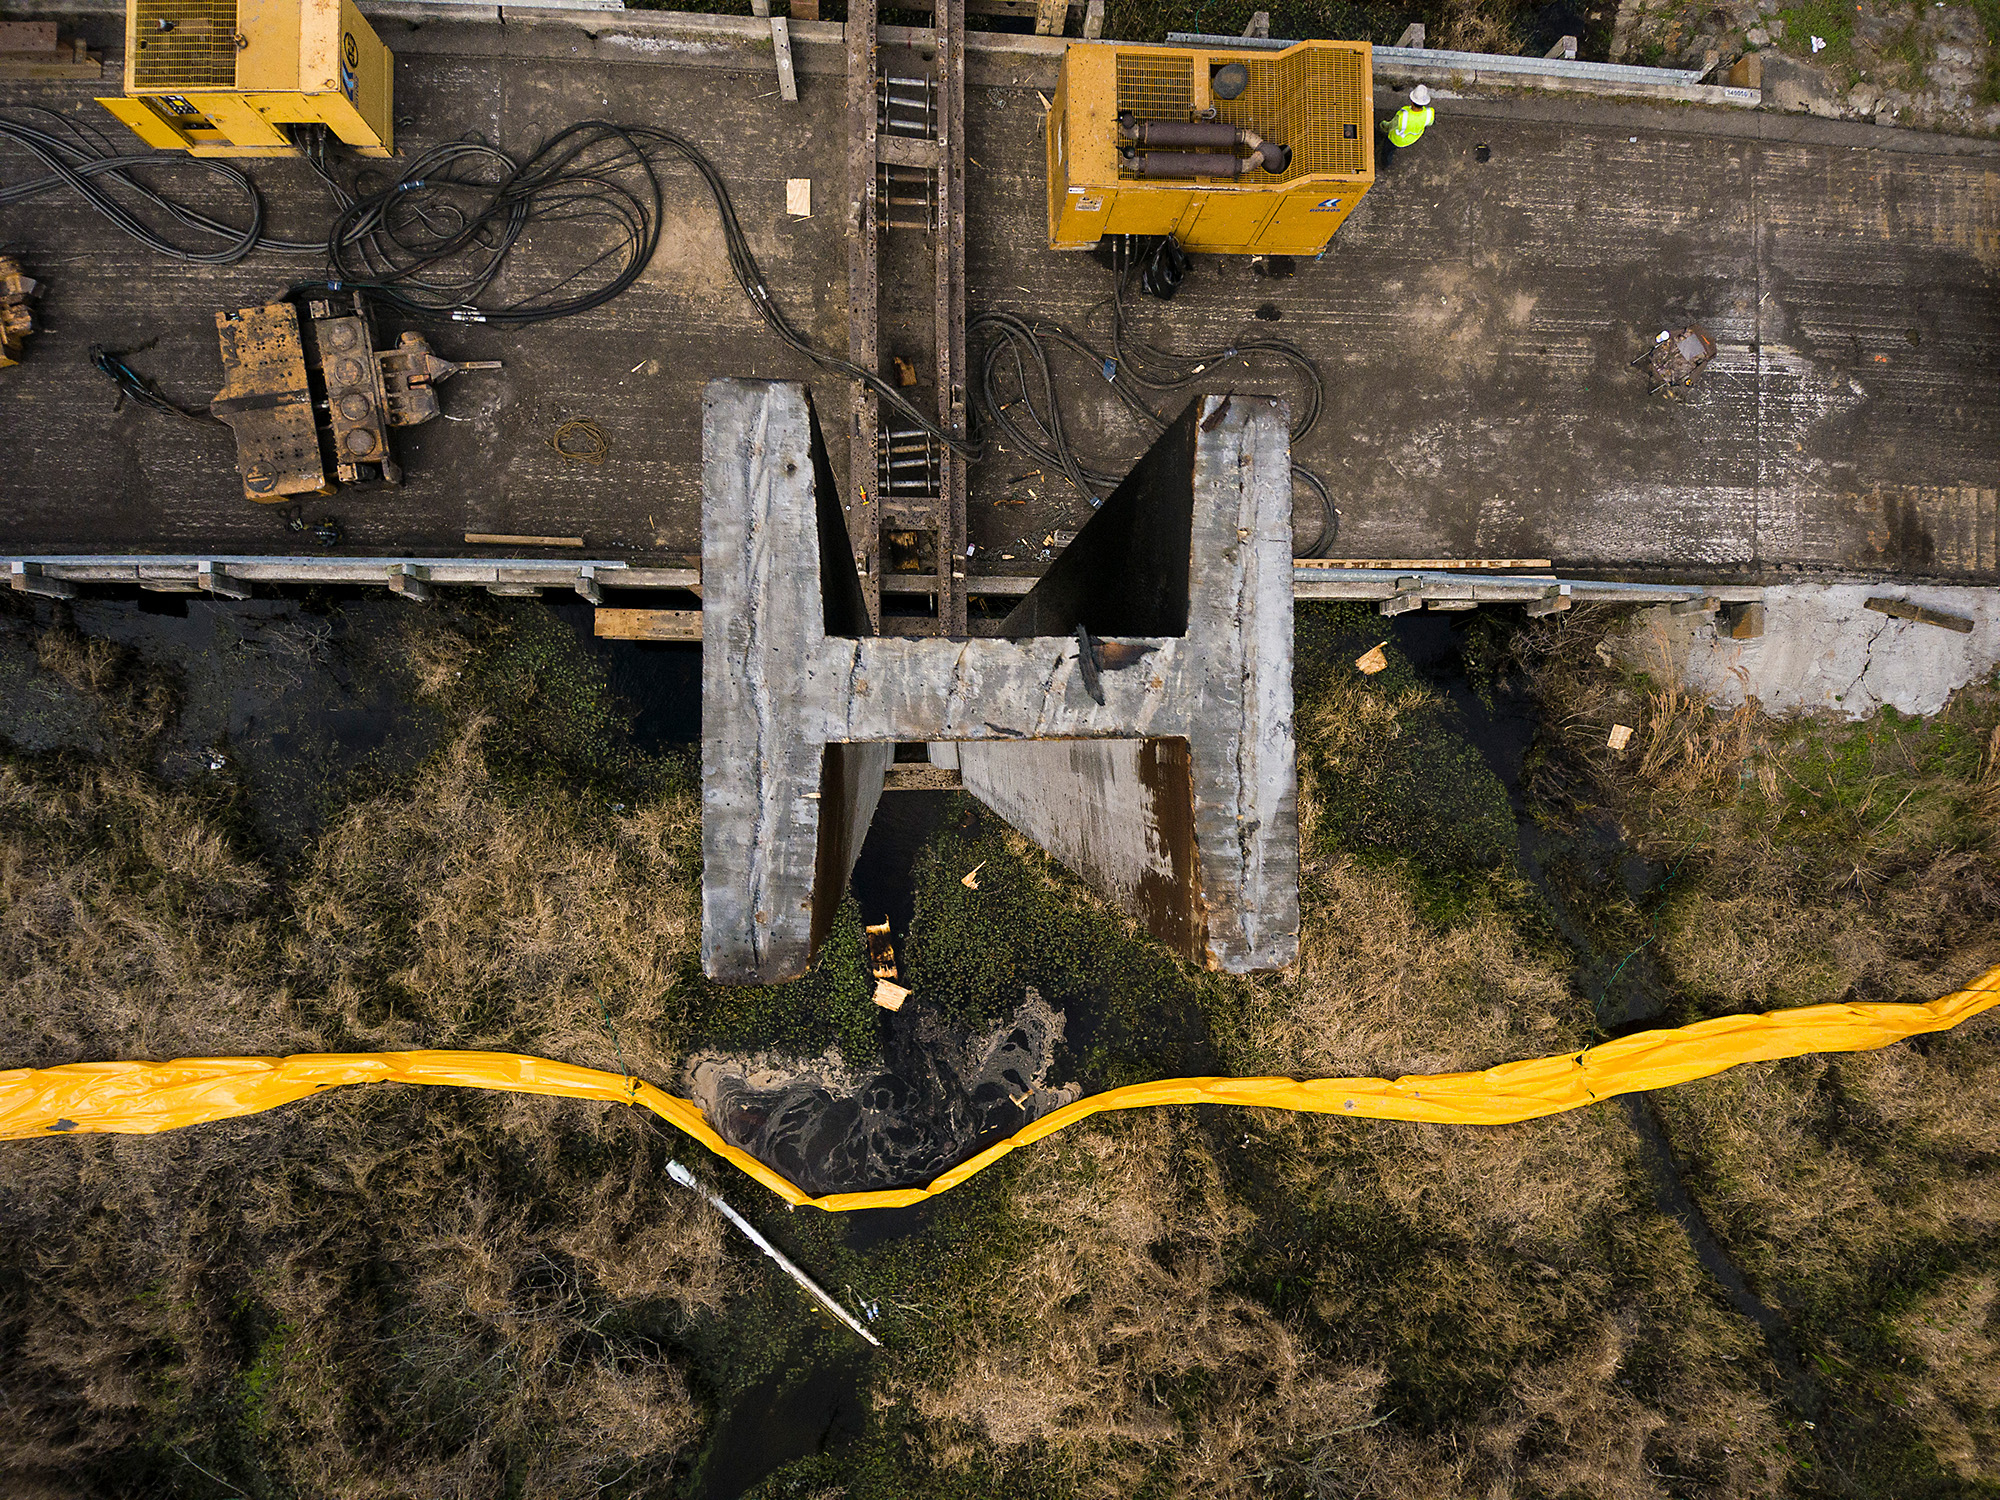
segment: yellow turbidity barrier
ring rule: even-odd
[[[812,1197],[714,1131],[696,1105],[634,1078],[531,1056],[491,1052],[433,1051],[87,1063],[0,1072],[0,1140],[91,1132],[150,1133],[259,1112],[344,1085],[377,1082],[459,1086],[643,1105],[792,1204],[836,1211],[906,1206],[945,1192],[1015,1150],[1101,1112],[1163,1105],[1224,1104],[1442,1124],[1507,1124],[1587,1106],[1621,1094],[1663,1088],[1719,1073],[1737,1065],[1818,1053],[1874,1050],[1922,1033],[1948,1030],[2000,1003],[2000,966],[1963,989],[1925,1004],[1852,1003],[1714,1018],[1676,1029],[1642,1032],[1574,1053],[1513,1062],[1478,1072],[1381,1078],[1196,1078],[1163,1080],[1110,1090],[1055,1110],[923,1186]]]

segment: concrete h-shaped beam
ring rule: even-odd
[[[1297,956],[1298,860],[1291,674],[1292,602],[1288,411],[1271,397],[1199,397],[1158,441],[989,640],[873,636],[813,408],[801,385],[717,379],[704,400],[703,965],[712,979],[768,984],[806,971],[842,899],[898,742],[954,742],[965,788],[1108,895],[1183,956],[1232,973],[1282,967]]]

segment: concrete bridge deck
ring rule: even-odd
[[[1340,557],[1548,557],[1562,570],[1755,582],[1805,571],[1967,580],[2000,578],[1995,529],[2000,479],[2000,158],[1978,145],[1758,115],[1526,99],[1449,102],[1420,146],[1401,155],[1323,258],[1284,282],[1256,281],[1243,261],[1203,259],[1175,302],[1137,307],[1138,331],[1164,345],[1225,345],[1251,331],[1288,337],[1316,353],[1331,384],[1326,414],[1295,456],[1327,478],[1341,512]],[[504,359],[501,375],[466,375],[445,388],[447,420],[398,433],[405,485],[306,504],[343,522],[348,556],[466,556],[465,532],[585,536],[589,555],[669,568],[699,556],[701,386],[721,374],[808,380],[828,411],[843,393],[766,333],[729,275],[714,214],[691,173],[669,172],[669,225],[658,256],[637,287],[597,312],[516,332],[447,324],[429,330],[444,357]],[[52,198],[0,210],[0,238],[49,289],[27,364],[0,376],[0,555],[289,555],[309,550],[270,510],[242,500],[229,435],[126,408],[86,361],[88,345],[152,346],[132,359],[183,403],[202,406],[220,384],[212,312],[272,298],[312,268],[266,255],[220,271],[155,258],[74,202]],[[693,137],[721,167],[778,299],[823,348],[845,349],[844,130],[837,27],[799,25],[800,102],[780,102],[765,50],[737,39],[664,43],[636,22],[590,14],[526,26],[377,23],[399,56],[396,111],[405,150],[473,132],[522,151],[559,126],[590,117],[663,124]],[[1053,56],[1021,47],[973,58],[967,113],[969,307],[1043,315],[1105,335],[1110,276],[1090,258],[1044,249],[1040,122]],[[998,450],[973,470],[972,573],[1038,573],[1042,538],[1087,513],[1060,485],[1033,484],[1028,506],[994,504],[1031,462]],[[1711,328],[1722,354],[1692,401],[1647,401],[1629,361],[1657,329],[1695,318]],[[1100,467],[1121,468],[1146,447],[1097,375],[1063,363],[1077,445]],[[309,236],[332,214],[326,191],[297,163],[254,162],[277,232]],[[49,107],[117,135],[84,86],[0,84],[0,114]],[[570,417],[595,420],[612,443],[603,465],[566,463],[546,441]],[[785,180],[812,179],[813,217],[785,215]],[[560,258],[553,234],[520,251],[521,277]],[[1268,388],[1239,365],[1217,370],[1217,388]],[[18,180],[30,164],[3,152],[0,180]]]

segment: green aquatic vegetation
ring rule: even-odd
[[[843,901],[808,974],[796,980],[768,986],[727,986],[708,980],[701,972],[698,957],[690,954],[680,972],[678,987],[687,1044],[734,1054],[774,1053],[791,1058],[810,1058],[836,1048],[851,1067],[865,1067],[881,1058],[880,1009],[872,1001],[873,989],[860,910],[851,897]]]
[[[956,1030],[980,1031],[1013,1014],[1030,986],[1070,1019],[1065,1042],[1071,1073],[1094,1088],[1207,1071],[1214,1065],[1206,1010],[1217,993],[1214,979],[1166,951],[991,813],[968,802],[966,824],[941,832],[918,863],[916,911],[909,936],[907,973],[918,1001],[939,1011]],[[967,888],[961,878],[977,867],[978,888]]]
[[[1469,735],[1464,716],[1448,697],[1422,679],[1381,619],[1363,606],[1300,606],[1295,666],[1295,721],[1301,780],[1311,784],[1313,854],[1341,850],[1367,858],[1405,863],[1417,876],[1421,894],[1440,920],[1451,920],[1487,881],[1488,873],[1512,869],[1518,833],[1505,788]],[[1376,645],[1382,648],[1388,665],[1373,675],[1362,675],[1353,663]],[[1494,668],[1483,676],[1489,697],[1493,690]]]

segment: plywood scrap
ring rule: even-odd
[[[594,613],[593,633],[599,638],[645,641],[700,641],[702,637],[702,612],[695,610],[668,610],[633,608],[598,608]]]
[[[1384,670],[1387,665],[1385,642],[1377,645],[1356,659],[1355,664],[1357,671],[1366,676],[1371,676]]]

